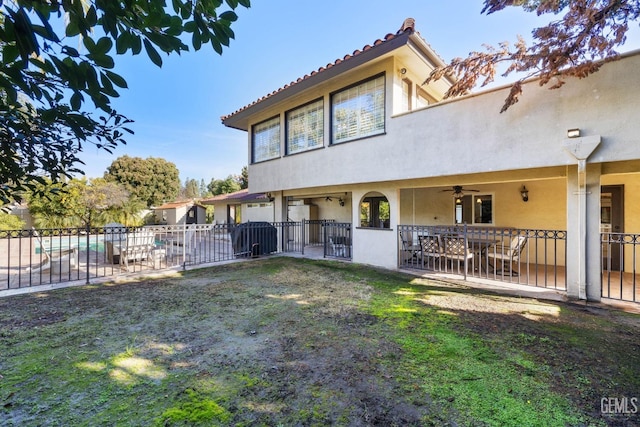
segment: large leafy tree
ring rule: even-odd
[[[137,157],[130,157],[125,155],[118,158],[109,166],[105,175],[106,180],[122,184],[133,199],[141,203],[146,207],[158,206],[165,202],[175,200],[179,193],[181,186],[178,169],[175,164],[164,159],[151,157],[144,159]]]
[[[456,76],[457,80],[446,93],[446,98],[463,95],[479,85],[484,86],[492,82],[499,69],[504,66],[503,77],[517,72],[518,78],[512,85],[501,111],[503,112],[516,103],[523,90],[522,86],[525,79],[538,78],[540,86],[549,85],[550,89],[560,88],[571,77],[583,78],[599,70],[602,64],[617,57],[616,48],[625,42],[630,23],[637,21],[640,15],[640,0],[485,0],[482,13],[491,14],[512,6],[542,15],[549,14],[554,17],[549,24],[532,30],[532,44],[528,45],[520,36],[513,46],[505,42],[498,47],[486,46],[484,51],[472,51],[467,58],[455,58],[447,66],[435,69],[424,83],[450,75]]]
[[[29,209],[34,218],[35,225],[40,228],[82,227],[103,225],[111,221],[119,219],[122,211],[126,210],[129,203],[128,193],[120,184],[109,182],[102,178],[95,178],[88,181],[84,179],[72,179],[66,183],[46,181],[39,184],[29,196]]]
[[[4,203],[17,198],[22,191],[44,182],[43,175],[49,176],[53,181],[81,172],[78,154],[88,142],[110,152],[125,141],[129,119],[112,109],[111,100],[119,95],[119,90],[127,87],[126,79],[115,72],[115,55],[145,53],[154,64],[162,66],[162,54],[180,53],[189,49],[186,40],[196,51],[208,43],[219,54],[234,36],[231,25],[237,18],[235,10],[238,6],[249,7],[251,0],[163,0],[0,0],[0,202]]]
[[[212,178],[210,182],[207,187],[210,193],[215,196],[215,195],[226,194],[234,192],[239,191],[241,188],[238,177],[233,175],[229,175],[226,179],[222,180]]]

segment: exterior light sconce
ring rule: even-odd
[[[523,185],[521,189],[520,188],[520,192],[523,202],[527,202],[529,200],[528,189],[527,191],[526,186]]]
[[[275,200],[275,196],[274,198],[271,193],[266,193],[266,196],[269,201],[269,202],[273,202]]]
[[[345,205],[345,201],[341,198],[340,197],[338,201],[340,206],[343,207]]]
[[[403,67],[403,69],[402,67],[399,71],[401,75],[405,75],[407,73],[407,69]]]
[[[580,130],[579,128],[575,128],[573,129],[569,129],[567,132],[567,137],[570,138],[575,138],[580,137]]]

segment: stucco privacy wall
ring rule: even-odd
[[[640,83],[636,70],[640,68],[640,54],[636,53],[604,65],[600,71],[586,79],[571,79],[560,90],[550,90],[533,82],[525,84],[522,100],[504,113],[498,113],[509,89],[502,89],[439,104],[418,111],[387,119],[385,135],[354,141],[261,163],[251,165],[251,190],[257,192],[356,183],[391,181],[437,176],[572,165],[576,162],[561,148],[568,129],[580,128],[583,135],[602,135],[602,145],[589,157],[589,162],[619,161],[640,158],[640,122],[637,118]],[[397,78],[392,60],[366,68],[340,83],[345,85],[382,71],[387,73],[387,116],[392,110],[391,79]],[[325,146],[329,138],[329,99],[325,97]],[[296,98],[299,105],[321,94],[315,93]],[[337,83],[335,87],[323,87],[324,91],[338,89]],[[263,114],[273,116],[277,111],[272,110]]]

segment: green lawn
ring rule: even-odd
[[[458,284],[422,279],[404,274],[344,263],[277,257],[190,271],[168,277],[81,287],[0,299],[0,426],[51,426],[322,425],[533,426],[637,426],[640,420],[631,403],[625,413],[603,414],[607,402],[636,402],[640,396],[640,316],[616,311],[492,294]]]

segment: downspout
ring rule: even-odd
[[[578,215],[577,222],[579,235],[577,240],[578,246],[578,289],[579,299],[583,300],[587,299],[586,285],[587,281],[586,267],[587,253],[587,197],[589,193],[587,190],[587,159],[601,143],[601,138],[598,134],[592,136],[567,138],[563,144],[563,148],[573,157],[577,160],[578,171],[577,176],[578,191],[574,193],[578,198]]]

